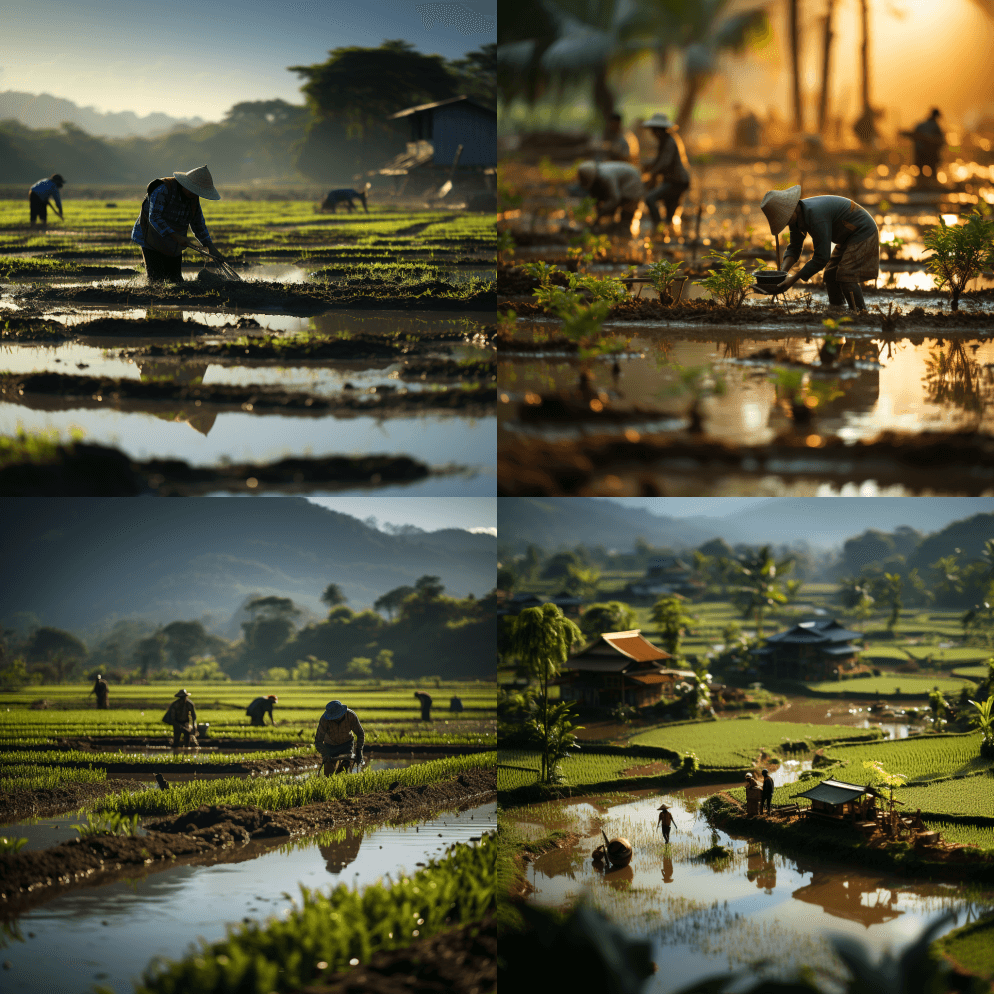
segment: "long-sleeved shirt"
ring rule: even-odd
[[[934,119],[930,118],[916,125],[912,134],[914,144],[914,151],[916,162],[924,162],[929,163],[938,161],[941,147],[945,144],[945,138],[941,128]]]
[[[783,258],[799,259],[806,234],[811,234],[814,253],[811,259],[803,266],[798,275],[799,280],[807,280],[825,267],[831,258],[832,246],[850,239],[855,243],[877,233],[877,227],[871,215],[864,209],[847,198],[829,195],[803,199],[799,201],[800,217],[797,224],[789,227],[790,241]]]
[[[664,180],[674,182],[689,182],[688,160],[685,148],[679,136],[665,131],[659,142],[656,158],[643,170],[652,176],[661,175]]]
[[[50,179],[46,178],[37,182],[31,187],[29,192],[34,194],[42,200],[46,200],[50,197],[54,198],[55,203],[59,213],[62,213],[62,207],[60,194],[58,185]]]
[[[356,752],[361,753],[364,743],[364,731],[354,711],[347,709],[346,714],[341,720],[334,721],[323,718],[319,720],[314,740],[316,744],[325,744],[331,746],[342,746],[348,744],[354,733],[356,740]]]
[[[162,212],[167,200],[168,194],[168,187],[164,183],[154,189],[149,196],[149,209],[148,213],[149,223],[162,237],[167,237],[176,230],[163,219]],[[191,218],[189,223],[194,234],[201,243],[206,245],[212,241],[205,223],[199,199],[194,204]],[[145,240],[141,226],[140,214],[132,230],[131,240],[140,246],[145,246]]]
[[[246,710],[246,714],[257,720],[262,720],[267,712],[272,722],[274,702],[266,698],[258,697],[252,701]]]
[[[590,189],[591,194],[598,202],[598,213],[602,215],[612,214],[623,202],[638,202],[644,195],[644,188],[639,171],[635,166],[620,162],[604,162],[598,164],[596,175]]]

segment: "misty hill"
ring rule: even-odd
[[[141,117],[130,111],[118,112],[100,112],[91,106],[81,107],[72,101],[47,94],[34,94],[8,90],[0,92],[0,120],[14,119],[31,128],[59,128],[63,122],[71,122],[91,135],[102,137],[126,137],[135,136],[150,137],[170,131],[178,125],[197,127],[205,122],[200,117],[188,118],[176,118],[156,111]]]
[[[0,499],[0,565],[5,579],[0,618],[21,611],[34,611],[45,625],[90,632],[120,618],[141,617],[160,622],[198,618],[209,612],[220,631],[249,593],[286,595],[322,616],[327,612],[319,597],[328,583],[338,583],[353,610],[371,605],[383,593],[400,585],[412,585],[422,574],[438,575],[451,596],[484,595],[494,587],[496,572],[496,538],[455,529],[397,535],[382,533],[351,517],[319,507],[302,498],[137,498],[20,501]]]
[[[592,498],[500,498],[498,508],[499,545],[519,554],[531,543],[549,550],[581,544],[629,551],[639,536],[655,547],[693,548],[716,536],[731,544],[784,544],[803,541],[814,547],[841,546],[845,540],[873,527],[887,533],[904,524],[926,534],[943,528],[950,523],[992,510],[994,503],[990,498],[851,498],[773,499],[724,517],[697,516],[682,518],[665,517],[666,498],[657,501],[660,514]]]

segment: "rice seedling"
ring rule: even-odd
[[[98,815],[86,813],[86,822],[74,824],[70,826],[77,831],[81,839],[101,835],[137,836],[140,818],[136,815],[131,817],[112,812]],[[77,814],[81,819],[85,811],[80,810]]]
[[[17,854],[28,842],[28,838],[17,838],[0,836],[0,854]]]
[[[826,681],[811,683],[807,689],[817,693],[855,693],[869,695],[891,695],[897,693],[904,695],[916,695],[924,698],[936,687],[944,694],[956,695],[965,687],[971,692],[976,685],[971,681],[945,677],[921,677],[895,673],[877,677],[866,677],[848,681]]]
[[[0,791],[53,789],[73,784],[86,784],[104,782],[107,777],[105,770],[53,767],[27,763],[6,765],[0,768]]]
[[[207,994],[237,991],[254,994],[293,990],[361,962],[367,962],[375,951],[402,948],[417,938],[431,936],[447,926],[475,921],[495,905],[497,845],[486,835],[478,846],[459,844],[415,874],[368,886],[361,894],[340,885],[327,896],[302,887],[301,903],[287,909],[286,919],[231,928],[224,942],[203,944],[178,963],[155,959],[145,973],[137,994],[177,994],[194,990]]]
[[[988,825],[974,825],[966,823],[937,820],[926,820],[926,825],[929,830],[941,832],[944,842],[972,845],[984,849],[994,851],[994,824]]]

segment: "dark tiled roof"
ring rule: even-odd
[[[835,805],[849,802],[867,792],[867,787],[829,779],[827,779],[806,792],[795,795],[795,797],[805,797],[811,800],[815,800],[825,803]]]

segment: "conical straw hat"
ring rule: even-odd
[[[650,128],[666,128],[673,129],[678,126],[670,119],[668,115],[662,112],[658,112],[650,118],[643,122],[643,127]]]
[[[786,227],[790,218],[800,199],[801,191],[801,185],[796,185],[784,190],[771,190],[766,193],[761,203],[761,209],[769,221],[771,233],[777,235]]]
[[[588,188],[593,182],[597,172],[597,163],[593,161],[584,161],[577,168],[577,178],[581,186]]]
[[[175,179],[185,188],[200,197],[211,200],[220,200],[221,196],[214,186],[213,180],[208,167],[204,165],[188,172],[174,172]]]

